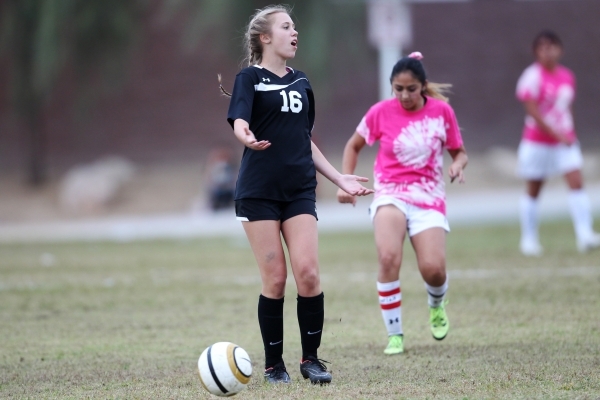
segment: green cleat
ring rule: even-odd
[[[441,340],[445,338],[449,330],[449,321],[445,311],[445,306],[448,302],[447,300],[441,303],[439,307],[430,307],[430,320],[431,330],[433,337],[437,340]]]
[[[399,354],[403,353],[403,335],[391,335],[393,336],[389,336],[389,341],[388,345],[384,350],[384,354],[388,355],[392,355]]]

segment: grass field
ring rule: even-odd
[[[243,238],[160,242],[76,244],[0,245],[0,398],[15,399],[210,399],[201,387],[195,368],[202,349],[216,341],[232,341],[245,348],[253,359],[254,377],[238,398],[349,399],[429,398],[476,399],[530,398],[547,399],[600,399],[600,252],[581,255],[576,252],[570,223],[545,224],[541,232],[547,255],[534,259],[521,257],[517,250],[518,228],[513,226],[457,228],[448,237],[448,266],[451,273],[448,312],[452,327],[446,340],[436,343],[429,333],[426,294],[411,251],[407,251],[402,277],[405,354],[389,358],[381,353],[387,341],[375,290],[376,259],[371,232],[320,236],[320,257],[326,308],[326,321],[320,356],[329,361],[334,380],[328,387],[316,387],[301,379],[297,365],[300,349],[295,310],[295,288],[291,277],[285,304],[285,359],[293,381],[292,385],[273,387],[262,384],[262,344],[255,315],[260,284],[252,253]]]

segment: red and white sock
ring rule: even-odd
[[[402,328],[401,309],[401,297],[400,280],[386,283],[377,282],[377,288],[379,296],[379,302],[384,322],[389,336],[394,335],[399,335],[403,334]]]

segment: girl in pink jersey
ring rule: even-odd
[[[569,204],[577,240],[577,246],[580,252],[585,252],[592,248],[600,246],[600,235],[594,232],[589,200],[583,189],[581,169],[582,165],[582,155],[574,130],[572,111],[572,105],[575,95],[575,79],[573,73],[567,68],[559,64],[562,53],[562,44],[559,37],[552,31],[543,31],[533,41],[533,49],[536,61],[525,70],[518,81],[516,93],[517,97],[525,106],[526,116],[522,139],[518,150],[519,166],[519,175],[526,180],[526,193],[522,198],[520,204],[521,237],[520,248],[523,255],[534,256],[541,255],[542,249],[538,237],[538,223],[537,219],[538,197],[545,179],[557,174],[563,175],[570,189],[569,196]]]
[[[448,170],[451,181],[464,182],[463,171],[467,163],[467,156],[454,112],[441,92],[449,86],[428,82],[421,60],[423,56],[417,52],[398,61],[392,70],[391,81],[394,98],[379,102],[370,108],[345,146],[343,160],[343,171],[348,174],[355,169],[359,152],[367,144],[371,146],[379,140],[380,145],[374,166],[375,198],[369,210],[374,226],[374,232],[379,261],[379,268],[377,286],[381,311],[388,334],[388,345],[384,351],[385,355],[403,353],[403,336],[401,316],[401,293],[399,277],[404,238],[408,234],[417,257],[418,266],[425,283],[428,294],[431,330],[433,337],[438,340],[444,339],[449,328],[444,299],[448,286],[445,264],[445,235],[449,228],[446,218],[443,164],[443,150],[447,149],[453,161]],[[355,204],[356,198],[339,190],[337,196],[339,202]]]

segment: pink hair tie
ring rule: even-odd
[[[422,60],[423,58],[423,57],[422,53],[418,52],[413,52],[407,56],[410,58],[416,59],[418,60]]]

